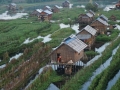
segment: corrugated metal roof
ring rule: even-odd
[[[90,12],[94,15],[96,14],[91,10],[88,11]]]
[[[108,18],[102,14],[103,15],[98,16],[101,17],[107,21],[108,21]]]
[[[91,38],[91,35],[89,34],[77,34],[78,39],[84,40],[87,39]]]
[[[44,10],[41,9],[37,9],[35,10],[40,13]]]
[[[90,26],[88,24],[86,27],[81,30],[85,30],[94,36],[96,34],[97,30],[96,30]]]
[[[63,8],[57,5],[54,6],[57,7],[59,9]]]
[[[12,6],[16,6],[16,4],[15,3],[11,3]]]
[[[108,23],[100,18],[97,18],[98,21],[107,26],[108,26]]]
[[[75,36],[76,37],[69,37],[63,42],[74,50],[79,53],[87,47],[87,45],[83,42],[80,40]]]
[[[52,12],[48,10],[46,10],[42,11],[48,14],[52,14],[54,12]]]
[[[49,6],[45,6],[50,9],[52,8]]]
[[[86,13],[86,14],[88,17],[92,17],[94,16],[90,13]]]

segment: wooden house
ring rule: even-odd
[[[107,32],[108,24],[108,23],[100,18],[98,18],[90,24],[90,26],[96,29],[98,34],[103,34]]]
[[[116,21],[117,20],[116,17],[117,16],[111,15],[109,18],[109,20]]]
[[[50,21],[51,17],[52,19],[52,14],[54,14],[50,11],[48,10],[44,10],[38,15],[38,19],[42,21]]]
[[[37,9],[35,10],[30,14],[33,16],[39,16],[40,14],[43,10],[41,9]]]
[[[48,10],[52,12],[52,10],[50,6],[46,6],[42,9],[44,10]]]
[[[104,15],[103,14],[98,17],[105,21],[108,22],[108,18]]]
[[[70,6],[70,2],[67,0],[63,2],[62,5],[64,7],[69,7]]]
[[[87,14],[80,14],[78,18],[79,28],[80,31],[81,27],[85,27],[85,26],[90,24],[94,19],[94,18],[93,14],[89,13],[85,13]]]
[[[15,12],[17,9],[17,5],[14,3],[10,3],[8,6],[8,11],[10,11]]]
[[[115,6],[116,9],[120,9],[120,0],[119,0],[117,4]]]
[[[51,57],[51,62],[53,63],[68,64],[69,62],[74,63],[78,61],[83,58],[84,54],[84,50],[87,46],[85,43],[80,40],[75,36],[76,37],[69,36],[71,37],[69,37],[63,41],[63,43],[59,46],[53,51],[52,50]]]
[[[54,5],[52,10],[54,14],[55,13],[56,13],[60,11],[60,7],[58,5]]]
[[[87,49],[91,50],[91,48],[95,41],[95,38],[97,30],[96,30],[90,26],[88,24],[86,27],[82,29],[79,33],[76,34],[77,38],[81,40],[87,44],[89,46],[85,49]]]

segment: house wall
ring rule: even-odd
[[[74,62],[78,60],[82,57],[82,54],[80,54],[80,55],[68,46],[64,44],[61,46],[51,54],[51,61],[56,62],[57,62],[57,53],[60,53],[61,57],[61,61],[62,63],[66,63],[70,60],[72,60]]]
[[[74,53],[75,58],[75,62],[79,61],[84,55],[84,51],[79,52],[81,53]]]
[[[97,30],[97,33],[101,33],[102,34],[106,33],[107,27],[107,26],[103,24],[98,21],[94,21],[96,22],[91,23],[91,25],[89,25]]]

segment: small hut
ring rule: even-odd
[[[53,13],[52,12],[48,10],[45,10],[43,11],[39,14],[38,19],[42,21],[50,21],[51,17],[52,19],[52,15]]]
[[[51,56],[51,63],[55,63],[60,65],[64,65],[65,67],[65,73],[67,74],[71,74],[71,68],[72,70],[71,65],[80,60],[84,57],[84,50],[87,46],[85,43],[80,40],[75,36],[71,36],[67,38],[62,42],[62,44],[52,51]]]
[[[16,12],[17,8],[17,5],[14,3],[10,3],[8,6],[8,11],[15,12]]]
[[[60,7],[58,5],[54,5],[52,10],[55,14],[56,13],[60,11]]]
[[[120,0],[119,0],[115,6],[116,9],[120,9]]]
[[[105,34],[107,32],[108,24],[108,23],[100,18],[98,18],[90,24],[90,26],[97,30],[98,35],[100,33],[101,34]]]
[[[77,38],[81,40],[87,44],[89,46],[85,49],[87,49],[91,50],[91,48],[95,41],[95,38],[97,30],[96,30],[90,26],[88,24],[86,27],[82,29],[79,33],[76,34]]]
[[[117,16],[111,15],[109,18],[109,20],[116,21],[117,20],[116,17]]]
[[[37,9],[35,10],[30,14],[33,16],[39,16],[40,14],[43,10],[41,9]]]
[[[52,10],[50,6],[46,6],[42,9],[44,10],[48,10],[52,12]]]
[[[70,2],[67,0],[63,2],[62,5],[64,7],[69,7],[70,6]]]

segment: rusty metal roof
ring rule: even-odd
[[[68,46],[74,50],[79,53],[87,47],[87,45],[76,37],[77,36],[72,37],[74,36],[70,37],[72,36],[68,37],[68,38],[64,40],[64,44],[68,45]]]

